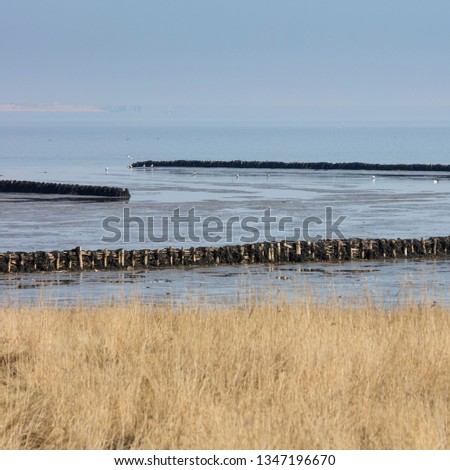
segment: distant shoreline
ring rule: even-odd
[[[5,104],[0,104],[0,112],[28,112],[45,113],[49,112],[60,113],[60,112],[67,113],[102,113],[106,111],[95,106],[85,105],[55,104],[47,105],[39,105],[17,104],[13,104],[7,103]]]

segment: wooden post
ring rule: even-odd
[[[78,257],[79,269],[82,270],[83,270],[83,258],[82,251],[80,246],[76,247],[76,253]]]
[[[144,266],[147,267],[148,265],[148,251],[146,248],[144,251]]]
[[[180,263],[183,267],[185,263],[185,252],[184,248],[181,248],[179,251],[179,255]]]
[[[332,241],[330,240],[325,240],[325,249],[327,257],[327,259],[330,263],[333,259],[334,253],[334,245]]]
[[[275,260],[274,253],[274,248],[273,243],[270,243],[269,248],[269,255],[268,253],[269,262],[273,262]]]
[[[304,254],[306,261],[309,261],[311,258],[311,243],[308,239],[308,241],[299,242],[302,244],[301,250]]]
[[[240,255],[241,261],[239,262],[244,263],[245,263],[246,259],[245,261],[245,246],[243,245],[241,246],[240,247]]]
[[[255,246],[255,261],[259,263],[264,261],[264,247],[263,243],[257,243]]]
[[[276,246],[276,261],[280,261],[281,259],[281,246],[280,242],[277,242],[275,246]]]
[[[103,250],[103,266],[106,270],[108,263],[108,254],[109,254],[108,250]]]
[[[291,254],[292,248],[293,248],[291,244],[287,243],[287,241],[284,241],[284,252],[285,260],[289,262],[291,261]]]
[[[46,270],[48,271],[52,271],[52,255],[50,253],[46,252],[45,255],[45,260]]]

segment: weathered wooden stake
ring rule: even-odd
[[[146,248],[144,251],[144,266],[147,267],[148,265],[148,251]]]
[[[78,262],[80,270],[83,270],[83,258],[82,251],[80,246],[78,246],[77,248],[76,246],[76,251],[78,258]]]

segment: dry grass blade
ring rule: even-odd
[[[357,306],[339,302],[317,303],[310,298],[299,301],[282,301],[232,307],[225,305],[147,305],[136,301],[96,307],[83,305],[63,310],[48,305],[3,307],[0,318],[0,449],[389,449],[450,449],[450,316],[447,309],[410,303],[388,312],[370,303]]]

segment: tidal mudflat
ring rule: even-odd
[[[172,230],[164,227],[163,219],[172,216],[176,210],[184,216],[193,208],[200,219],[213,216],[225,221],[235,217],[263,217],[267,208],[277,220],[287,216],[293,220],[283,231],[271,226],[271,235],[279,239],[289,239],[295,227],[302,229],[303,220],[312,217],[324,219],[327,207],[332,208],[333,218],[346,217],[339,227],[345,237],[412,238],[448,235],[448,208],[450,201],[450,181],[445,174],[392,172],[239,169],[239,179],[235,169],[181,168],[128,169],[129,162],[151,158],[174,159],[186,156],[205,159],[238,158],[295,161],[348,161],[416,163],[432,160],[437,163],[445,163],[448,134],[444,128],[380,128],[236,128],[126,127],[95,124],[81,126],[69,123],[52,127],[44,125],[11,125],[3,128],[5,166],[2,170],[6,178],[81,184],[106,185],[129,188],[131,201],[100,202],[47,195],[0,194],[2,221],[0,228],[0,251],[45,251],[71,249],[77,246],[87,249],[135,249],[209,245],[204,239],[177,241]],[[144,273],[91,273],[1,277],[0,292],[2,297],[34,298],[39,291],[50,297],[73,299],[78,296],[95,299],[110,295],[118,285],[163,299],[172,295],[182,299],[184,290],[194,293],[205,285],[211,295],[233,294],[236,284],[241,285],[250,273],[257,283],[274,282],[285,292],[292,292],[305,283],[312,289],[328,290],[329,280],[345,289],[353,288],[353,281],[359,284],[367,283],[370,289],[386,289],[388,299],[397,297],[396,285],[401,286],[411,278],[422,283],[423,289],[443,298],[447,296],[447,263],[443,261],[427,262],[363,263],[362,268],[345,265],[304,266],[270,267],[236,267],[202,270],[153,271]],[[125,212],[146,222],[144,232],[131,223],[128,241],[124,236],[112,243],[101,240],[111,235],[104,227],[104,220],[111,217],[123,220]],[[238,223],[225,233],[219,244],[238,244],[246,234]],[[312,225],[311,235],[324,235],[321,225]],[[296,274],[280,274],[280,280],[273,273],[284,268]],[[221,283],[210,281],[221,277]]]

